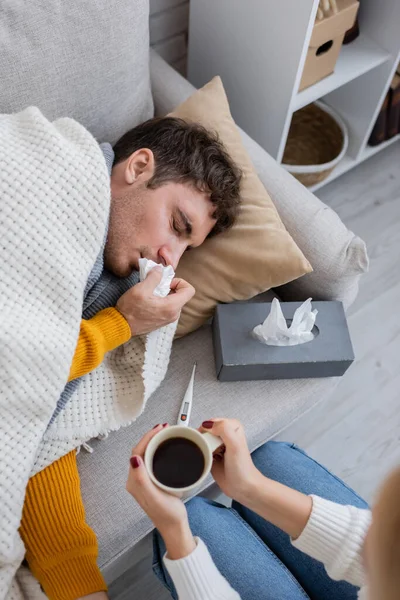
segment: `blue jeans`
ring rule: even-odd
[[[250,510],[235,502],[228,508],[197,496],[187,504],[190,524],[193,533],[205,542],[215,563],[219,570],[244,600],[357,600],[357,588],[344,582],[337,582],[330,579],[321,563],[307,556],[291,545],[289,536]],[[253,453],[252,458],[258,469],[266,476],[309,495],[314,494],[343,505],[348,504],[361,508],[367,508],[367,504],[344,483],[294,445],[281,442],[269,442]],[[176,600],[177,596],[171,579],[162,562],[165,549],[161,536],[155,531],[154,542],[154,571]]]

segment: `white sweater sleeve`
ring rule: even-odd
[[[358,587],[365,585],[365,579],[362,556],[362,550],[365,538],[371,522],[371,514],[369,510],[358,509],[352,506],[343,506],[329,501],[316,496],[312,496],[313,508],[307,524],[302,533],[292,544],[298,549],[323,563],[328,574],[333,580],[344,580]]]
[[[165,554],[163,561],[174,583],[178,596],[179,600],[240,600],[240,596],[229,584],[225,578],[221,575],[213,561],[205,544],[200,538],[195,538],[196,544],[195,550],[187,557],[177,560],[169,560]]]

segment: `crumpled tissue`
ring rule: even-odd
[[[313,329],[318,311],[316,309],[311,311],[311,298],[307,299],[295,312],[292,321],[289,327],[283,314],[279,300],[274,298],[272,302],[271,311],[263,323],[255,327],[252,333],[257,340],[267,345],[278,346],[290,346],[297,345],[308,342],[314,339]]]
[[[160,297],[165,297],[169,294],[170,290],[170,286],[175,274],[173,267],[169,265],[165,267],[163,265],[155,263],[155,262],[149,259],[143,258],[139,258],[139,276],[141,282],[145,280],[148,274],[154,267],[161,266],[163,270],[162,277],[161,281],[154,290],[153,295]]]

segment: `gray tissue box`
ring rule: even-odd
[[[316,335],[312,341],[296,346],[269,346],[261,343],[251,336],[255,326],[263,322],[271,310],[271,303],[245,303],[223,304],[217,306],[213,323],[213,339],[217,378],[222,381],[333,377],[343,375],[354,360],[354,354],[342,303],[337,301],[314,301],[311,307],[318,310],[314,331]],[[298,302],[282,302],[281,307],[286,320],[292,320],[295,311],[302,303]]]

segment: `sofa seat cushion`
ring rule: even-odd
[[[82,0],[56,0],[28,3],[24,0],[2,0],[0,26],[0,113],[10,113],[19,111],[30,105],[38,106],[45,116],[51,120],[60,117],[72,117],[86,127],[98,140],[113,143],[130,128],[153,115],[153,106],[150,88],[149,53],[148,0],[97,0],[93,3]]]
[[[166,378],[156,393],[150,398],[143,414],[133,425],[113,433],[104,441],[92,440],[93,454],[80,452],[78,459],[82,490],[88,523],[92,526],[98,536],[99,546],[99,564],[110,582],[118,575],[118,561],[144,536],[152,529],[152,524],[125,489],[131,450],[145,432],[158,423],[175,424],[183,396],[189,380],[193,364],[197,360],[192,418],[191,425],[197,427],[207,418],[221,416],[238,418],[244,423],[250,446],[253,450],[280,431],[326,396],[335,386],[337,379],[290,380],[222,383],[216,379],[212,342],[211,327],[206,325],[197,331],[174,342],[170,365]]]

